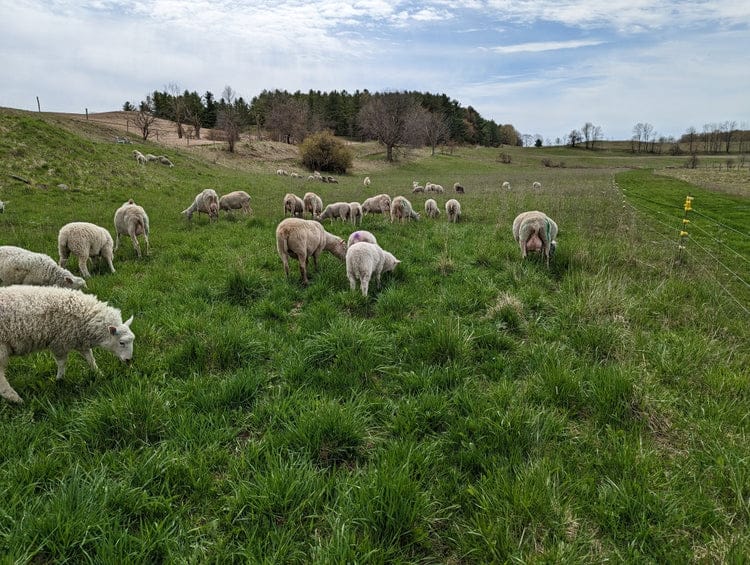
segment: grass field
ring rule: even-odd
[[[111,229],[115,209],[132,196],[151,218],[151,256],[138,260],[128,240],[116,251],[114,275],[95,263],[87,290],[134,317],[135,363],[127,368],[105,351],[94,351],[102,374],[93,374],[80,356],[72,354],[64,381],[55,382],[55,361],[49,352],[12,358],[7,377],[25,402],[17,406],[0,400],[0,563],[287,563],[692,562],[742,562],[750,553],[750,308],[749,174],[729,191],[668,176],[685,158],[511,148],[512,164],[499,163],[499,149],[461,148],[450,154],[415,152],[388,166],[373,145],[356,145],[355,169],[335,186],[276,176],[278,166],[303,172],[290,158],[259,160],[253,145],[241,144],[236,157],[210,147],[166,151],[176,167],[138,166],[130,151],[165,153],[153,143],[114,144],[111,131],[96,125],[6,110],[0,112],[0,199],[9,203],[0,218],[0,241],[56,256],[56,232],[68,221],[90,221]],[[401,225],[368,215],[362,225],[403,262],[366,298],[349,289],[343,262],[325,253],[308,287],[301,286],[295,261],[286,281],[273,239],[285,192],[317,191],[325,202],[360,200],[381,192],[406,195],[421,212],[426,197],[409,193],[413,179],[466,186],[461,223],[426,220]],[[558,250],[549,270],[537,256],[523,261],[509,229],[517,212],[542,209],[560,225]],[[204,188],[251,193],[254,215],[186,220],[179,213]],[[684,251],[676,260],[687,194],[695,198]],[[353,229],[340,222],[324,226],[345,239]],[[543,168],[541,158],[565,162],[565,168]],[[361,185],[365,170],[374,182],[367,190]]]

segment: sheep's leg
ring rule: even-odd
[[[307,268],[309,257],[303,255],[299,257],[299,267],[304,286],[308,284],[307,272]]]
[[[61,245],[59,248],[59,252],[60,258],[59,263],[60,267],[65,268],[69,255],[69,252],[66,245]]]
[[[285,273],[285,275],[288,279],[289,275],[289,271],[288,256],[285,254],[281,254],[281,258]]]
[[[111,273],[115,273],[115,269],[113,265],[112,258],[112,254],[110,253],[104,255],[110,269]]]
[[[113,250],[114,251],[116,251],[118,249],[120,241],[120,235],[119,231],[116,230],[116,234],[115,243]]]
[[[138,257],[140,258],[142,257],[140,247],[135,231],[131,231],[130,234],[131,239],[133,243],[134,248],[136,251]]]
[[[363,296],[367,296],[368,295],[368,291],[370,276],[372,275],[367,274],[363,274],[360,280],[360,284],[361,290]]]
[[[144,238],[146,250],[146,255],[149,256],[150,254],[150,249],[149,238],[148,233],[144,233]]]
[[[67,353],[53,352],[57,363],[57,371],[56,378],[58,381],[62,379],[64,375],[68,355]]]
[[[79,256],[79,269],[82,274],[83,278],[89,278],[90,276],[87,265],[89,258],[88,254],[83,254]]]
[[[356,278],[353,272],[354,271],[347,270],[347,276],[350,283],[350,290],[353,290],[352,291],[356,289]]]
[[[99,369],[97,365],[91,349],[85,349],[80,351],[81,354],[87,362],[91,370],[98,373]]]
[[[5,377],[5,372],[8,362],[10,354],[8,346],[3,344],[4,345],[0,345],[0,396],[13,403],[21,403],[23,402],[19,395],[15,391],[8,382]]]

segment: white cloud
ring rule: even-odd
[[[489,50],[501,54],[511,54],[529,52],[535,52],[552,51],[564,49],[573,49],[600,45],[605,42],[598,40],[570,40],[566,41],[533,42],[511,45],[491,47]]]

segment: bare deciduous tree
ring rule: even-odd
[[[266,114],[265,122],[266,128],[278,135],[278,139],[283,139],[285,143],[290,144],[294,141],[298,142],[303,140],[307,132],[308,112],[308,106],[302,101],[289,96],[276,98],[270,104]]]
[[[171,95],[170,101],[171,107],[177,127],[178,138],[182,139],[184,135],[183,127],[182,124],[185,119],[185,102],[179,87],[176,83],[171,83],[165,88]]]
[[[151,133],[151,129],[156,119],[155,117],[148,108],[142,105],[141,109],[136,113],[132,119],[134,126],[138,129],[142,136],[143,140],[147,140]]]
[[[228,150],[233,153],[235,148],[236,143],[239,139],[241,124],[240,113],[234,105],[236,94],[228,84],[224,89],[222,95],[221,106],[217,114],[217,124],[218,128],[224,131],[228,146]]]
[[[372,97],[358,112],[358,124],[364,135],[375,139],[386,147],[386,157],[389,162],[394,160],[394,149],[404,145],[418,128],[419,101],[406,93],[388,93]]]

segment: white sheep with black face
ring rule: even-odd
[[[133,344],[135,337],[130,328],[133,316],[123,323],[120,311],[99,300],[94,296],[73,289],[20,285],[0,288],[0,332],[0,396],[11,402],[19,403],[23,401],[6,379],[5,373],[10,357],[14,355],[23,355],[43,350],[51,350],[57,362],[57,379],[63,379],[68,355],[73,350],[80,352],[93,371],[99,371],[91,348],[98,347],[109,350],[123,362],[130,362],[133,356]]]

